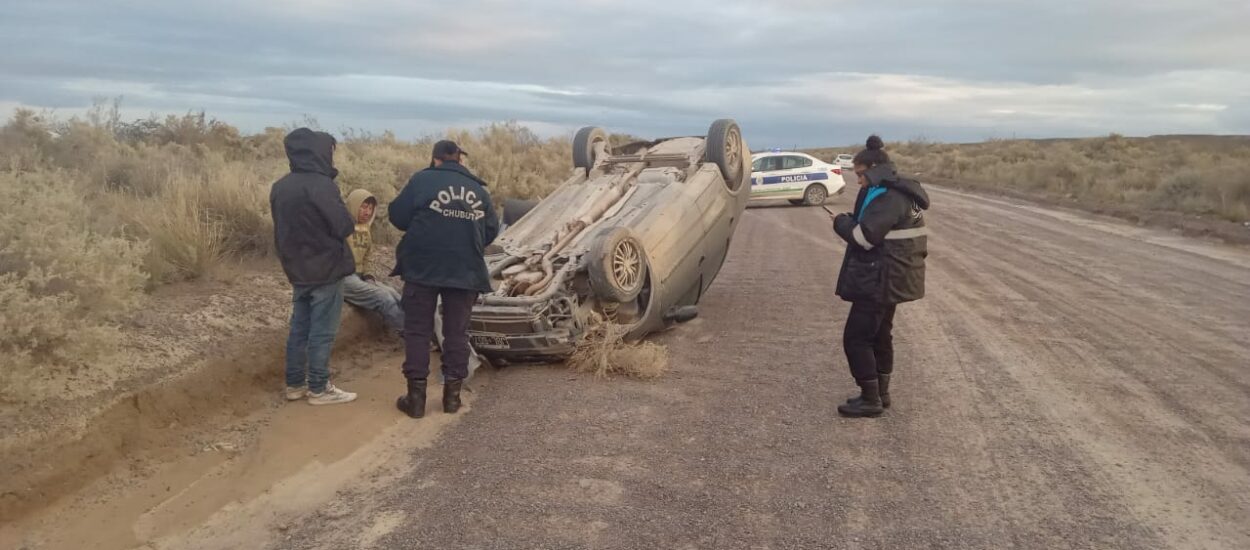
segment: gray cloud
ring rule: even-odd
[[[249,129],[288,122],[309,114],[331,127],[392,128],[402,135],[426,134],[463,122],[520,119],[555,133],[591,123],[641,135],[697,134],[713,117],[735,116],[755,147],[855,143],[871,130],[899,139],[916,136],[959,141],[992,137],[1188,132],[1247,133],[1250,35],[1240,28],[1250,17],[1250,5],[1242,1],[1090,0],[1078,3],[974,0],[853,2],[797,0],[726,4],[715,0],[538,2],[467,0],[448,10],[444,3],[381,0],[347,3],[328,0],[221,1],[217,2],[48,0],[8,6],[0,27],[0,103],[75,110],[97,97],[124,96],[128,114],[202,109]]]

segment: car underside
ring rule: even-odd
[[[474,309],[470,328],[471,342],[478,352],[497,363],[559,360],[573,354],[589,329],[603,323],[615,323],[628,338],[637,338],[697,315],[696,304],[719,270],[749,194],[747,151],[736,122],[718,119],[705,137],[678,137],[609,148],[607,134],[599,128],[583,128],[573,142],[574,170],[567,180],[506,228],[487,253],[493,291],[482,296]]]

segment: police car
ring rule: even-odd
[[[845,185],[840,167],[823,162],[807,154],[774,150],[770,152],[758,153],[752,155],[751,200],[787,199],[791,204],[820,205],[831,195],[841,193]]]

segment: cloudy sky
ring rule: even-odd
[[[432,2],[413,0],[6,0],[0,24],[0,110],[25,105],[75,114],[97,98],[122,97],[126,117],[201,110],[251,131],[313,117],[325,128],[391,129],[406,138],[499,120],[519,120],[545,135],[558,135],[591,124],[647,137],[700,134],[713,118],[736,117],[753,147],[839,145],[859,142],[871,131],[892,139],[979,140],[992,137],[1034,137],[1176,133],[1250,133],[1250,3],[1245,0],[764,0],[748,3],[708,0],[471,0]]]

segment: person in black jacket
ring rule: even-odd
[[[924,264],[927,253],[927,230],[923,214],[930,204],[927,194],[918,182],[899,177],[879,137],[874,135],[867,139],[867,147],[853,158],[853,166],[861,187],[856,199],[853,212],[833,216],[834,232],[848,243],[835,290],[838,295],[852,304],[844,330],[843,344],[852,375],[862,392],[837,408],[840,414],[852,417],[876,417],[890,404],[889,386],[893,368],[892,325],[897,304],[920,299],[924,296]]]
[[[329,360],[339,324],[343,298],[343,279],[356,271],[353,255],[345,239],[353,233],[355,224],[342,199],[334,179],[339,172],[333,166],[334,138],[326,133],[300,127],[287,135],[284,144],[291,172],[273,184],[270,195],[270,205],[274,223],[275,248],[284,271],[293,288],[293,309],[286,351],[286,398],[292,402],[307,396],[313,406],[352,402],[357,394],[344,391],[329,383]]]
[[[406,357],[402,370],[407,380],[407,394],[397,399],[397,408],[414,419],[424,416],[430,357],[429,348],[438,301],[441,297],[443,329],[442,372],[444,379],[443,412],[455,413],[461,405],[460,393],[468,368],[471,351],[468,339],[469,318],[479,293],[492,291],[483,250],[497,237],[499,224],[486,184],[471,173],[461,162],[466,153],[453,141],[441,141],[435,144],[431,166],[414,174],[389,209],[389,222],[405,233],[396,249],[395,275],[400,275],[405,282],[401,303],[404,309]]]

